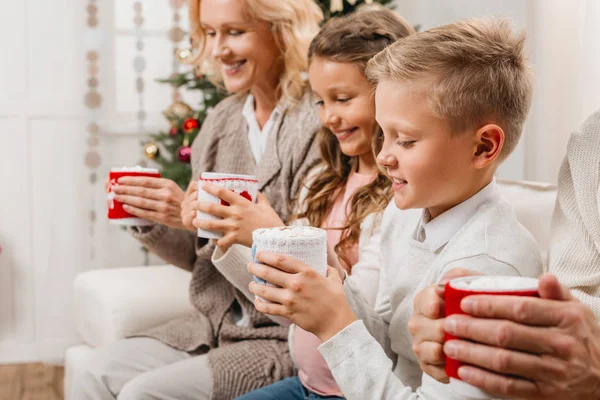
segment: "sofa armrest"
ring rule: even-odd
[[[194,309],[189,300],[188,292],[191,274],[179,268],[168,265],[163,266],[135,267],[87,271],[78,275],[74,282],[74,314],[75,326],[83,341],[93,347],[98,347],[163,323],[175,318],[193,313]]]

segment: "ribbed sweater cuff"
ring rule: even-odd
[[[235,273],[241,269],[239,268],[246,268],[248,263],[252,260],[251,249],[242,245],[234,244],[224,254],[217,245],[212,256],[212,262],[222,273],[227,272]]]
[[[135,227],[129,227],[128,230],[132,236],[144,244],[150,246],[154,245],[167,231],[169,229],[166,225],[157,224],[149,227],[148,231],[140,231]]]
[[[350,357],[355,352],[360,352],[362,348],[376,342],[376,341],[369,333],[362,320],[357,320],[343,329],[343,330],[318,347],[319,351],[326,361],[331,370],[333,369]]]

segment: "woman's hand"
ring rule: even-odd
[[[460,367],[458,373],[462,380],[498,396],[523,399],[573,400],[580,399],[600,399],[600,327],[591,309],[573,298],[568,289],[560,284],[554,276],[546,274],[539,278],[539,298],[512,296],[473,295],[462,300],[461,309],[471,315],[454,315],[446,319],[444,326],[446,331],[467,340],[455,340],[445,343],[444,350],[447,355],[470,365]]]
[[[408,328],[413,338],[412,350],[415,354],[423,371],[442,383],[448,383],[449,379],[445,372],[445,356],[443,352],[443,346],[445,338],[444,325],[445,308],[444,295],[444,284],[455,278],[466,276],[481,275],[480,273],[458,268],[449,271],[442,279],[439,284],[431,285],[416,295],[414,302],[414,311],[408,324]]]
[[[225,235],[216,242],[223,253],[233,244],[241,244],[248,247],[252,247],[252,233],[255,229],[276,227],[285,225],[279,216],[271,206],[266,196],[258,193],[257,202],[253,203],[247,199],[221,186],[208,183],[204,183],[202,187],[207,192],[218,197],[229,205],[200,202],[192,203],[192,208],[221,218],[223,219],[206,221],[196,218],[191,222],[195,228],[220,231]]]
[[[349,325],[357,320],[347,301],[339,274],[334,268],[328,267],[327,277],[322,276],[313,268],[293,258],[262,251],[255,256],[263,264],[249,263],[248,271],[260,278],[279,287],[273,287],[252,282],[250,284],[250,291],[263,299],[273,302],[269,303],[257,298],[254,303],[257,310],[267,314],[285,317],[303,329],[316,335],[321,341],[325,342]]]
[[[116,200],[122,203],[125,211],[140,218],[144,218],[174,228],[183,229],[183,225],[181,219],[181,203],[184,198],[184,192],[171,180],[163,178],[147,177],[138,177],[126,176],[118,179],[118,185],[114,185],[112,190],[114,191]]]
[[[197,213],[198,181],[193,179],[188,186],[185,195],[184,199],[181,204],[181,218],[183,226],[189,231],[196,232],[197,228],[193,225],[193,221],[196,217]]]

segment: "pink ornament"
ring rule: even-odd
[[[191,158],[191,147],[187,146],[181,146],[178,150],[177,152],[178,158],[181,162],[185,163],[189,163]]]

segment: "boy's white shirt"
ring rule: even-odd
[[[365,400],[454,399],[447,385],[441,384],[422,372],[412,351],[412,339],[407,327],[412,312],[414,296],[424,288],[440,280],[447,271],[457,267],[480,271],[485,274],[537,276],[541,273],[542,265],[540,254],[534,239],[517,221],[511,207],[498,196],[495,182],[448,212],[427,223],[422,210],[400,211],[392,201],[384,213],[381,229],[381,258],[380,281],[375,310],[363,299],[350,280],[344,286],[349,302],[360,320],[350,325],[319,347],[346,399]],[[402,264],[414,246],[421,247],[419,251],[431,252],[435,262],[422,270],[411,270],[411,265]],[[416,240],[420,227],[425,228],[426,238],[420,245]]]

